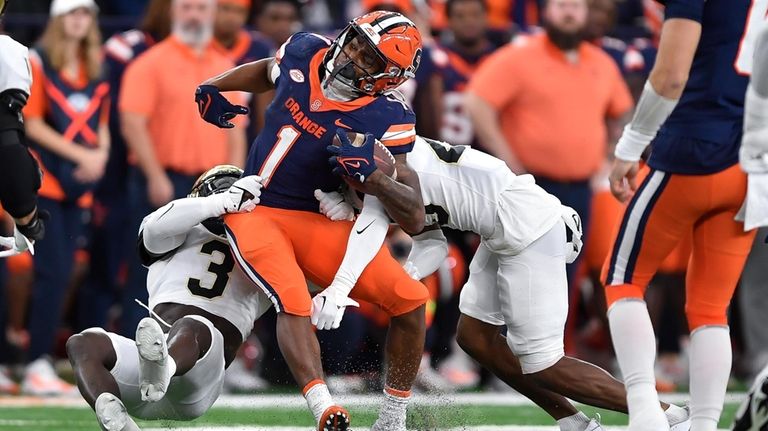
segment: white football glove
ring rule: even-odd
[[[351,205],[345,201],[344,197],[339,192],[324,192],[318,189],[315,189],[314,194],[320,205],[320,209],[321,213],[331,220],[334,221],[347,220],[349,221],[354,220],[355,213]]]
[[[0,237],[0,247],[5,248],[0,251],[0,258],[13,256],[28,251],[32,254],[34,254],[34,242],[30,240],[18,231],[18,229],[14,223],[14,237]]]
[[[209,196],[209,197],[221,211],[221,214],[230,213],[250,212],[259,204],[262,185],[262,178],[255,175],[251,175],[239,179],[225,192]]]
[[[340,326],[346,307],[350,306],[359,307],[359,303],[348,297],[348,290],[342,287],[333,284],[314,297],[312,301],[311,323],[316,326],[318,330],[325,330],[336,329]]]

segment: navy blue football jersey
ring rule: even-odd
[[[319,207],[314,195],[315,188],[327,191],[338,189],[342,181],[332,173],[328,160],[330,156],[326,149],[331,143],[337,129],[371,133],[395,155],[410,152],[415,140],[415,116],[397,93],[376,97],[364,96],[349,102],[334,101],[325,97],[321,87],[323,58],[330,45],[329,39],[310,33],[296,33],[276,53],[280,74],[275,83],[276,87],[274,99],[268,107],[265,116],[265,126],[252,146],[246,164],[246,175],[257,174],[265,178],[260,204],[271,207],[318,212]]]
[[[741,139],[745,94],[751,69],[754,39],[766,16],[767,0],[668,0],[666,4],[665,19],[680,18],[690,19],[702,23],[702,34],[693,62],[688,81],[678,105],[662,127],[653,143],[649,163],[654,169],[681,174],[709,174],[721,171],[738,162],[738,151]]]

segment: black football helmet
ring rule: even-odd
[[[218,165],[202,174],[195,182],[187,197],[204,197],[225,192],[242,176],[243,170],[238,167],[231,165]],[[201,223],[212,233],[223,236],[225,233],[223,222],[220,217],[206,219]]]

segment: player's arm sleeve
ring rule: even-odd
[[[197,197],[199,198],[184,198],[175,200],[158,209],[144,218],[139,231],[139,249],[142,263],[146,264],[149,257],[149,263],[160,259],[180,246],[184,241],[188,232],[196,225],[209,218],[221,216],[221,210],[212,199]]]
[[[676,107],[685,87],[701,34],[701,25],[696,21],[689,18],[669,19],[664,23],[656,62],[639,100],[631,123],[627,125],[616,147],[615,154],[617,158],[627,161],[638,161],[645,149],[655,137],[659,129]]]
[[[514,46],[507,46],[492,54],[477,70],[472,76],[465,91],[471,92],[497,110],[501,110],[517,97],[520,85],[519,74],[514,71],[516,61],[518,61]]]
[[[404,267],[407,273],[413,278],[417,280],[423,279],[436,271],[448,256],[449,250],[447,240],[442,231],[438,225],[431,225],[423,232],[413,237],[412,247]]]
[[[370,262],[376,256],[385,240],[389,225],[389,218],[381,202],[374,196],[366,195],[363,208],[350,232],[345,255],[332,283],[334,285],[347,289],[347,292],[351,291],[364,270]]]

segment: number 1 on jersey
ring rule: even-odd
[[[272,176],[283,159],[294,144],[302,134],[297,129],[290,125],[286,125],[281,128],[276,135],[278,139],[271,151],[265,160],[263,165],[258,174],[264,179],[263,187],[267,187],[270,181]]]

